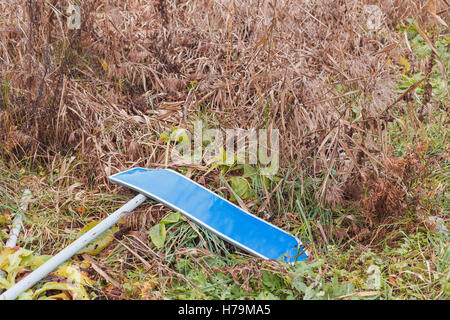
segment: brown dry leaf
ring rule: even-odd
[[[429,12],[432,16],[436,22],[436,24],[441,24],[448,28],[448,26],[446,22],[437,14],[436,5],[434,1],[435,0],[429,0],[429,6],[428,10]]]
[[[325,201],[333,208],[335,208],[343,203],[343,199],[344,193],[343,188],[335,182],[332,182],[327,185],[327,187],[325,195]]]

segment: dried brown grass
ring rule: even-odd
[[[164,163],[164,150],[158,138],[159,134],[172,126],[187,126],[200,109],[211,113],[226,127],[278,128],[281,134],[282,164],[306,171],[311,175],[324,177],[324,184],[316,196],[337,204],[352,192],[347,189],[357,181],[367,181],[372,173],[385,169],[385,159],[390,153],[386,140],[385,123],[391,119],[384,111],[396,97],[391,90],[395,69],[389,59],[403,54],[400,44],[402,39],[393,28],[407,17],[417,17],[421,23],[427,23],[426,1],[398,0],[372,1],[296,1],[156,1],[152,2],[136,0],[127,1],[85,0],[81,5],[82,25],[80,30],[67,30],[65,16],[66,3],[54,0],[10,0],[1,2],[0,39],[0,78],[5,88],[0,110],[0,151],[4,159],[15,161],[25,155],[49,160],[57,154],[75,153],[92,175],[95,182],[103,181],[107,175],[131,166],[155,166]],[[375,3],[382,9],[383,15],[379,30],[368,30],[364,6]],[[362,112],[357,119],[352,105]]]

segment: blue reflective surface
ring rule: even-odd
[[[246,212],[214,193],[195,183],[191,180],[173,171],[164,169],[153,169],[135,168],[109,177],[110,181],[123,185],[161,202],[207,228],[224,239],[251,253],[270,259],[277,259],[284,255],[293,256],[297,255],[299,242],[295,237],[260,219]],[[306,253],[302,253],[296,260],[307,259]],[[285,261],[294,262],[295,258],[284,258]]]

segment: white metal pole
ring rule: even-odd
[[[9,238],[5,246],[6,247],[12,248],[16,246],[19,234],[21,229],[23,217],[23,213],[27,210],[29,201],[31,197],[31,192],[29,189],[25,189],[22,195],[21,204],[17,213],[13,221],[11,230],[9,236]],[[6,276],[6,273],[2,270],[0,270],[0,278]],[[0,293],[3,292],[3,289],[0,289]]]
[[[10,232],[9,238],[5,246],[6,247],[12,248],[16,246],[19,234],[21,229],[23,217],[23,213],[27,210],[28,204],[28,202],[31,197],[31,191],[27,189],[23,191],[23,194],[21,200],[21,205],[13,221],[12,228]]]
[[[143,203],[146,199],[145,195],[139,194],[120,208],[106,218],[94,227],[42,265],[6,291],[0,296],[0,300],[14,300],[22,293],[27,290],[63,263],[74,255],[93,240],[138,206]]]

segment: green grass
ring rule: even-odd
[[[308,191],[313,186],[313,182],[306,182],[302,194],[298,179],[292,177],[279,189],[280,193],[271,201],[274,208],[280,204],[299,214],[298,223],[291,222],[288,228],[305,241],[315,242],[312,258],[314,262],[301,262],[292,266],[261,261],[241,253],[198,225],[195,231],[185,220],[167,226],[167,236],[164,247],[158,250],[147,241],[152,250],[145,253],[132,246],[137,243],[129,236],[125,236],[121,241],[131,247],[147,261],[155,260],[156,254],[159,258],[150,271],[122,245],[115,241],[94,259],[113,278],[122,284],[123,298],[206,299],[447,299],[450,287],[450,278],[448,237],[420,228],[413,234],[402,234],[394,247],[384,244],[382,248],[373,248],[354,242],[344,246],[331,238],[328,245],[320,242],[318,232],[313,222],[316,218],[330,216],[330,212],[319,207]],[[87,192],[81,200],[74,200],[74,194],[59,195],[49,188],[40,189],[40,193],[34,193],[35,201],[26,215],[24,224],[27,237],[21,237],[20,246],[32,250],[37,254],[54,254],[75,239],[82,226],[111,212],[127,199],[123,196],[117,196]],[[110,286],[107,281],[94,273],[89,275],[96,281],[90,288],[91,298],[107,298],[103,291]],[[13,214],[18,209],[13,199],[2,203],[2,212],[7,208]],[[71,259],[70,263],[77,266],[90,265],[79,256]],[[2,171],[5,181],[17,182],[15,175]],[[282,199],[285,194],[291,194],[296,199],[291,205]],[[257,197],[261,193],[256,178],[252,186]],[[21,175],[43,178],[39,173],[26,172]],[[8,222],[1,224],[3,234],[7,232]],[[73,208],[90,208],[81,214]],[[173,274],[161,272],[162,265]],[[322,219],[323,224],[327,223],[327,219]],[[274,187],[269,184],[269,190]]]

